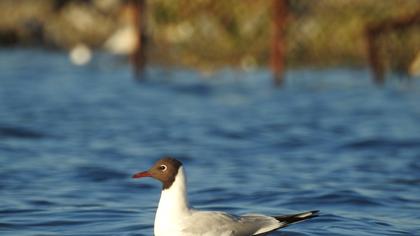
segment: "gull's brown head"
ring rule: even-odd
[[[153,178],[158,180],[162,182],[163,188],[163,189],[167,189],[171,186],[174,181],[179,169],[182,165],[183,164],[179,161],[171,157],[166,157],[162,159],[161,159],[154,164],[149,170],[137,173],[132,176],[132,178],[152,177]]]

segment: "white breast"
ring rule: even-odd
[[[155,218],[154,232],[155,236],[171,236],[181,235],[183,226],[183,222],[189,217],[190,213],[190,208],[188,202],[186,184],[186,179],[182,165],[179,169],[174,181],[170,188],[162,190],[161,196]]]

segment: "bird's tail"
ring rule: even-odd
[[[280,228],[282,228],[294,223],[306,220],[312,218],[317,217],[319,212],[320,211],[317,210],[313,211],[309,211],[296,214],[286,215],[276,216],[272,216],[281,223],[281,226],[272,230],[273,231],[265,232],[260,234],[256,234],[253,236],[264,236]]]
[[[311,211],[295,214],[278,216],[274,216],[274,218],[281,222],[285,224],[283,227],[293,223],[299,222],[305,220],[319,216],[318,215],[319,211],[315,210],[317,211]]]

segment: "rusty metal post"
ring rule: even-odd
[[[282,85],[284,78],[285,51],[285,33],[286,23],[288,12],[288,0],[273,0],[272,4],[273,4],[272,30],[271,54],[271,69],[273,73],[274,81],[276,85]]]
[[[133,16],[135,28],[137,29],[137,40],[136,47],[134,51],[131,56],[131,60],[133,65],[134,72],[136,79],[145,79],[144,70],[147,62],[146,53],[147,40],[146,37],[146,0],[131,0],[129,3],[134,13],[134,18]]]

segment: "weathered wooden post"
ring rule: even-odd
[[[368,27],[367,28],[365,33],[367,45],[367,51],[369,63],[372,71],[374,81],[378,84],[383,84],[384,82],[384,73],[385,69],[383,63],[380,59],[380,47],[378,43],[378,30],[374,28]]]
[[[415,25],[420,25],[420,8],[417,11],[410,15],[406,15],[390,19],[387,19],[375,24],[367,24],[365,31],[367,43],[367,49],[370,66],[373,73],[373,77],[375,82],[379,84],[383,84],[385,80],[384,76],[385,74],[385,66],[380,56],[380,52],[381,46],[378,41],[379,37],[380,37],[386,33],[392,32],[396,32],[404,30]]]
[[[133,9],[134,17],[133,16],[135,28],[137,29],[137,40],[136,47],[134,51],[131,56],[131,59],[133,66],[135,77],[138,79],[145,79],[144,69],[147,61],[146,54],[147,39],[146,36],[146,0],[130,0],[129,5]]]
[[[272,28],[271,56],[271,68],[273,75],[274,81],[276,85],[282,85],[284,78],[285,51],[285,34],[286,22],[288,14],[288,0],[273,0],[272,5],[273,5]]]

